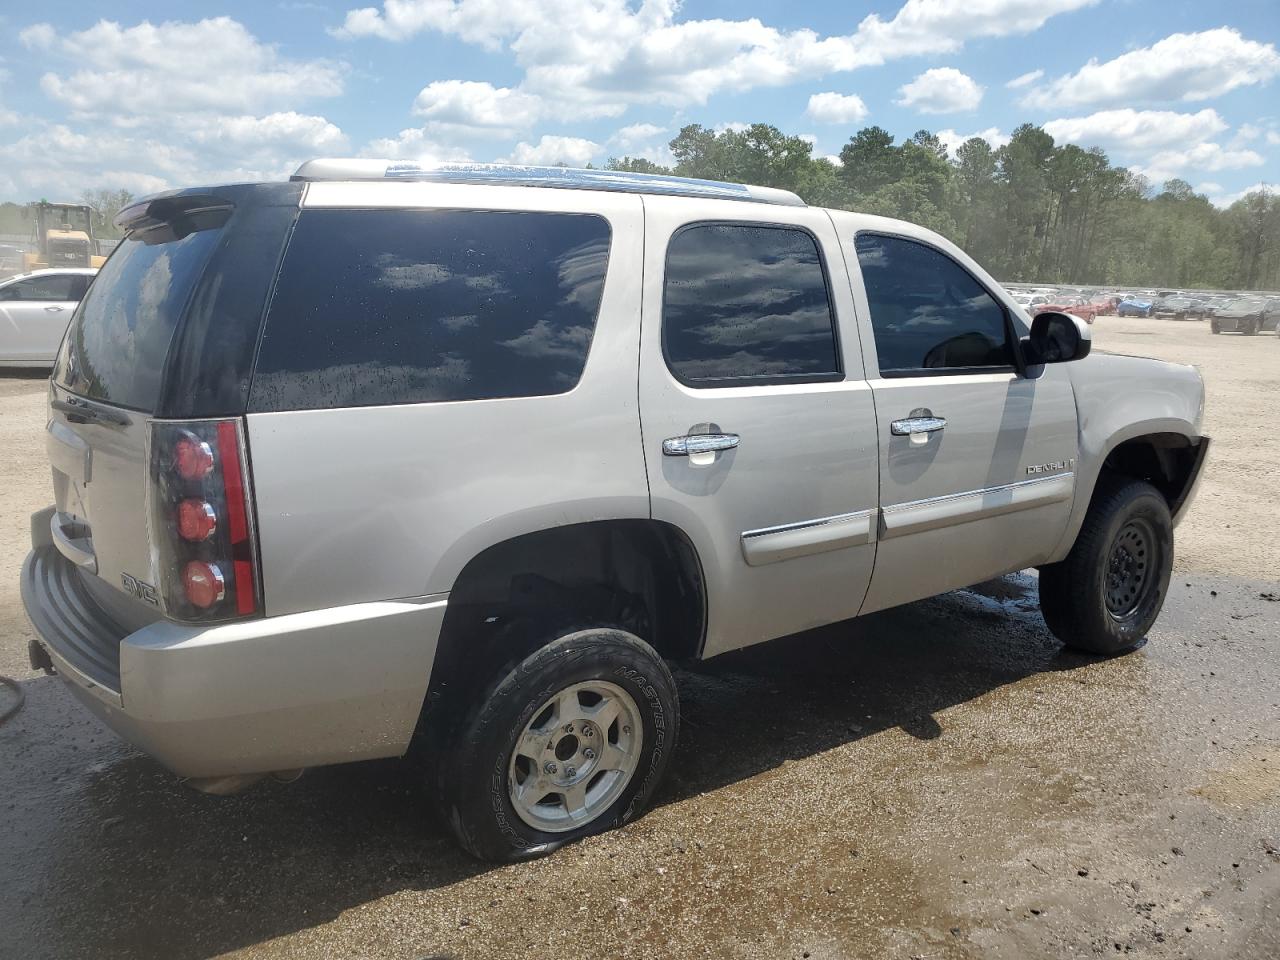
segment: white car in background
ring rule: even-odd
[[[1041,305],[1050,303],[1049,297],[1039,294],[1021,293],[1013,294],[1013,300],[1030,315],[1035,307]]]
[[[98,270],[90,268],[41,269],[0,280],[0,367],[41,367],[52,366],[72,314]]]

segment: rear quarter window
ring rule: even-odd
[[[222,233],[227,214],[220,213],[178,232],[163,227],[129,236],[116,248],[88,289],[74,315],[55,366],[54,379],[76,394],[149,413],[156,408],[170,344],[190,295]]]
[[[520,397],[566,393],[578,383],[586,363],[602,295],[610,244],[610,228],[601,216],[564,213],[442,210],[303,210],[290,241],[267,318],[251,391],[250,410],[267,411]]]

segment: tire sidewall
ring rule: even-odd
[[[1143,485],[1134,487],[1131,496],[1107,518],[1103,534],[1097,541],[1100,546],[1097,557],[1092,558],[1092,574],[1088,587],[1087,614],[1096,636],[1105,636],[1108,652],[1118,653],[1131,648],[1145,636],[1158,616],[1168,591],[1174,554],[1173,530],[1167,504],[1155,489]],[[1106,607],[1106,587],[1111,553],[1117,535],[1133,519],[1144,519],[1150,524],[1160,554],[1155,584],[1133,613],[1122,619],[1115,618]]]
[[[675,745],[679,721],[678,705],[673,681],[662,659],[638,638],[622,630],[600,628],[569,633],[534,652],[497,684],[460,736],[451,770],[440,772],[449,818],[465,847],[484,859],[505,862],[540,855],[583,837],[619,826],[635,818],[646,806],[663,775]],[[602,679],[625,689],[641,712],[643,739],[638,766],[626,788],[604,813],[585,826],[562,833],[540,831],[521,820],[511,801],[508,786],[510,756],[516,740],[533,717],[555,694],[574,683]],[[450,776],[458,779],[446,788]]]

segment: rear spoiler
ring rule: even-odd
[[[227,198],[198,194],[160,195],[144,199],[121,210],[114,219],[114,224],[126,234],[145,233],[166,227],[167,239],[178,238],[199,230],[221,225],[235,206]]]

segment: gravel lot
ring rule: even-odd
[[[1097,348],[1199,364],[1208,382],[1207,430],[1216,444],[1197,502],[1178,532],[1177,571],[1165,613],[1144,649],[1107,662],[1064,653],[1042,625],[1032,576],[1019,575],[679,672],[686,726],[658,807],[635,824],[532,863],[492,870],[463,858],[433,818],[408,764],[387,761],[313,771],[293,786],[264,784],[239,797],[216,799],[191,792],[85,715],[56,681],[30,672],[16,572],[28,545],[27,517],[50,496],[41,440],[45,386],[37,376],[0,376],[0,671],[22,681],[28,705],[0,731],[0,957],[384,957],[981,957],[1101,956],[1271,958],[1280,956],[1280,609],[1280,444],[1268,421],[1280,396],[1280,339],[1210,335],[1206,323],[1102,318],[1094,325]]]

